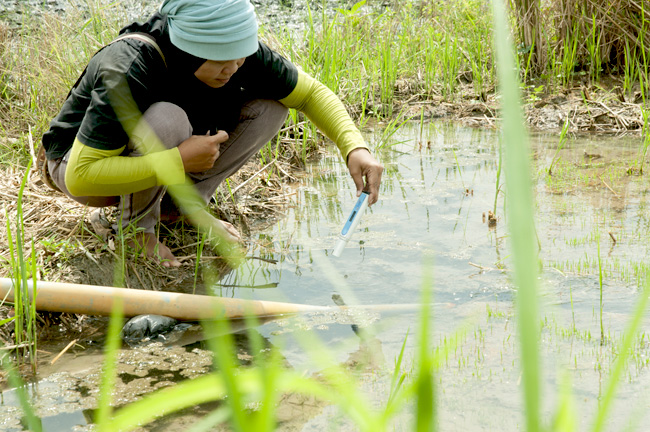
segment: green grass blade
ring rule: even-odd
[[[387,404],[387,410],[392,403],[404,380],[405,376],[401,371],[401,366],[406,345],[408,339],[409,331],[407,330],[403,343],[394,368],[393,375],[391,382],[391,386],[389,392],[389,398]]]
[[[423,266],[422,299],[422,304],[420,312],[420,330],[418,364],[418,373],[414,384],[415,388],[415,394],[417,399],[416,428],[417,432],[427,432],[436,430],[436,411],[434,390],[433,367],[433,362],[430,343],[430,327],[432,279],[431,268],[432,270],[432,264],[430,259],[426,259]]]
[[[540,372],[538,356],[539,332],[537,293],[537,259],[529,163],[529,154],[527,134],[521,113],[519,89],[512,46],[509,42],[509,29],[505,7],[502,0],[495,0],[493,4],[494,14],[495,44],[497,59],[500,88],[502,95],[503,125],[502,138],[504,142],[506,184],[509,202],[507,209],[509,231],[511,236],[515,280],[518,288],[517,299],[518,323],[521,353],[526,420],[526,429],[530,432],[539,430],[540,426],[539,406],[540,402]]]
[[[0,320],[0,326],[4,325],[10,322],[15,320],[16,317],[14,316],[7,318],[3,320]],[[1,303],[0,305],[1,307]]]
[[[247,426],[251,420],[248,416],[245,409],[245,395],[239,383],[239,374],[235,358],[236,349],[232,335],[230,331],[230,323],[225,320],[219,320],[214,322],[205,321],[203,324],[209,334],[220,336],[215,337],[210,337],[208,341],[210,348],[213,352],[215,357],[215,364],[224,383],[227,395],[227,401],[231,410],[231,425],[233,429],[243,432],[248,430]]]
[[[112,392],[115,386],[117,361],[118,354],[121,344],[120,332],[122,327],[123,317],[123,305],[120,299],[114,302],[109,325],[105,347],[105,355],[104,364],[99,392],[99,401],[95,421],[100,431],[111,431],[115,430],[107,426],[110,417],[112,413]]]
[[[552,429],[555,432],[572,432],[577,431],[576,410],[572,395],[572,391],[570,375],[566,372],[563,378],[560,386],[559,407]]]

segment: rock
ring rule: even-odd
[[[121,337],[128,345],[136,345],[145,342],[153,341],[161,335],[171,332],[177,325],[177,320],[166,316],[151,314],[139,315],[132,318],[123,326]]]

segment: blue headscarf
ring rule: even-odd
[[[247,57],[257,51],[258,47],[257,32],[258,28],[254,9],[249,0],[165,0],[160,8],[160,12],[166,15],[169,29],[170,40],[174,46],[196,57],[208,60],[232,60]]]

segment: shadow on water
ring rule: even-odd
[[[433,254],[434,294],[433,314],[434,348],[445,352],[438,373],[443,390],[438,399],[441,427],[472,430],[513,429],[521,425],[520,378],[513,303],[517,297],[510,276],[508,235],[504,207],[508,198],[500,191],[495,202],[498,161],[498,132],[446,124],[423,125],[414,124],[402,128],[393,139],[399,143],[378,152],[385,169],[380,201],[366,212],[340,258],[331,256],[339,232],[356,200],[354,186],[337,154],[331,153],[307,168],[310,180],[294,186],[293,204],[275,225],[250,239],[247,254],[251,258],[202,291],[220,296],[327,306],[417,304],[420,299],[424,254]],[[593,136],[574,137],[558,152],[555,136],[533,135],[533,163],[542,292],[542,358],[544,365],[544,411],[551,413],[556,403],[559,371],[571,371],[581,427],[597,409],[597,401],[647,267],[649,223],[647,178],[624,173],[637,155],[640,143],[633,138]],[[278,350],[286,366],[310,374],[319,373],[306,348],[293,337],[294,332],[308,330],[328,346],[338,363],[358,372],[362,383],[379,404],[388,392],[392,367],[407,333],[418,328],[417,310],[385,311],[366,309],[351,313],[335,312],[274,319],[256,328],[268,349]],[[120,383],[116,389],[125,403],[164,385],[209,371],[213,363],[198,326],[169,345],[154,345],[123,350],[120,355]],[[61,366],[40,372],[45,378],[34,385],[34,397],[45,423],[56,412],[56,421],[87,422],[88,410],[93,410],[98,374],[99,354],[89,355],[77,350],[61,359]],[[624,426],[628,417],[647,421],[650,414],[638,410],[637,394],[647,387],[648,335],[636,346],[612,421]],[[334,409],[312,400],[309,404],[288,396],[279,429],[320,430],[340,414]],[[603,292],[606,339],[601,345],[599,323],[598,243],[604,275]],[[158,420],[173,430],[183,430],[183,419],[197,419],[211,407],[199,407],[174,418]],[[7,391],[0,407],[0,418],[15,419],[20,411]],[[244,365],[254,357],[242,332],[237,333],[238,359]],[[408,338],[405,371],[409,370],[416,338]],[[56,398],[47,395],[50,388],[55,389]],[[554,160],[553,175],[546,171]],[[486,216],[494,212],[493,224]],[[408,429],[408,418],[400,430]]]

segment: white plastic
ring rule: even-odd
[[[340,234],[336,245],[332,253],[334,257],[339,257],[344,249],[347,243],[351,237],[359,222],[362,214],[364,213],[368,205],[368,193],[362,192],[350,214]]]

